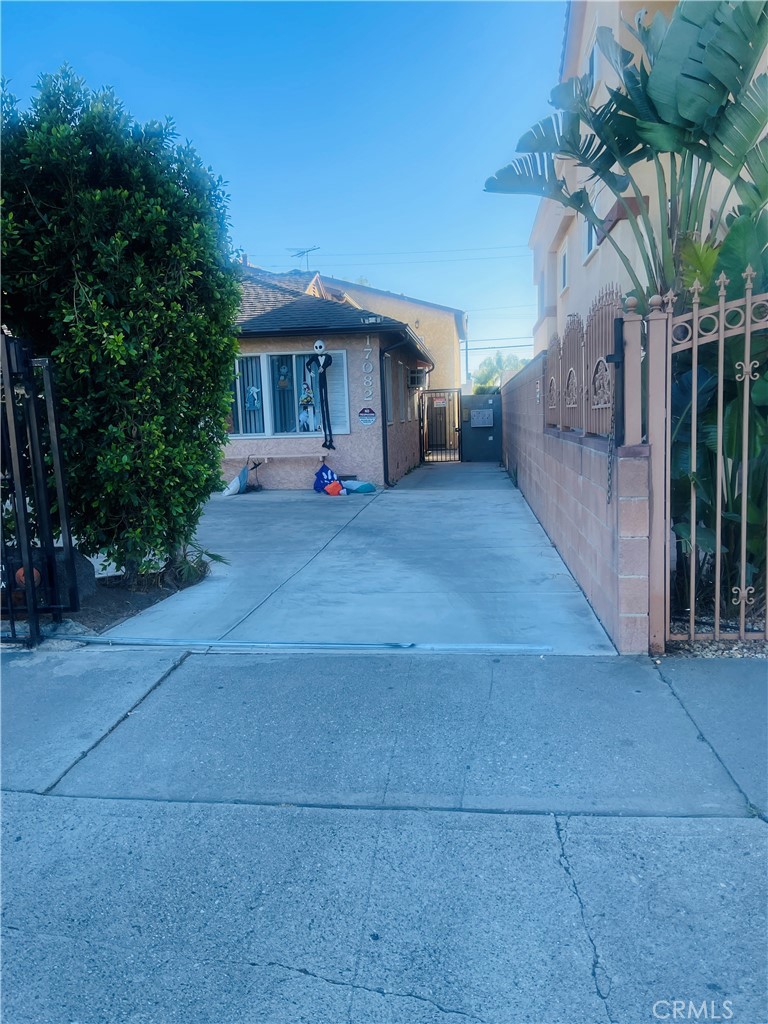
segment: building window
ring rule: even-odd
[[[543,317],[546,304],[545,281],[545,275],[541,274],[538,284],[538,315],[540,320]]]
[[[233,382],[233,397],[231,421],[231,433],[245,435],[264,433],[264,398],[262,388],[260,357],[242,356],[235,362],[235,378]]]
[[[594,90],[597,80],[596,76],[597,54],[597,48],[595,43],[590,50],[587,67],[588,88],[590,96]]]
[[[560,291],[565,290],[568,286],[568,273],[567,250],[567,246],[564,246],[560,254]]]
[[[323,433],[316,367],[309,371],[306,366],[310,352],[240,356],[236,362],[230,432],[234,435],[273,435],[315,433]],[[346,357],[345,351],[331,351],[333,362],[326,372],[331,423],[334,433],[350,433]]]
[[[592,251],[597,247],[597,234],[594,225],[590,222],[586,222],[585,227],[585,256],[589,256]]]
[[[298,432],[298,398],[296,384],[295,357],[288,355],[275,355],[269,356],[273,433],[289,433]]]

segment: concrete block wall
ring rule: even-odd
[[[610,501],[608,440],[545,427],[544,420],[546,354],[541,354],[502,388],[502,410],[505,465],[582,590],[620,653],[635,654],[648,652],[649,552],[649,451],[648,446],[620,447],[611,458]]]

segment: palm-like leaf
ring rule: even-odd
[[[557,175],[554,159],[549,153],[535,153],[523,156],[502,168],[485,182],[485,191],[495,193],[534,195],[554,200],[569,208],[582,212],[586,209],[591,209],[586,191],[581,188],[572,193],[568,190],[565,180]]]
[[[647,73],[642,63],[637,67],[632,63],[634,56],[631,52],[625,49],[616,41],[610,28],[605,26],[597,28],[596,41],[601,51],[618,76],[626,92],[626,96],[629,101],[626,112],[637,118],[651,122],[658,121],[659,117],[653,105],[649,100],[646,87]]]
[[[736,180],[735,186],[742,203],[751,213],[756,214],[765,208],[768,203],[768,137],[764,137],[747,155],[745,159],[745,168],[748,172],[752,180],[747,180],[741,177]]]
[[[664,40],[669,23],[661,12],[656,12],[649,27],[644,25],[645,10],[641,10],[635,15],[634,24],[622,20],[629,32],[640,42],[643,47],[650,66],[653,67],[658,53]]]
[[[518,152],[547,154],[572,160],[591,171],[591,178],[598,178],[603,181],[618,195],[628,187],[628,179],[613,172],[612,167],[636,147],[636,135],[631,139],[617,122],[618,114],[614,107],[612,120],[614,131],[609,137],[606,128],[610,118],[592,118],[592,111],[585,111],[584,116],[589,119],[588,123],[598,125],[602,135],[592,132],[582,136],[580,132],[580,116],[567,110],[541,120],[520,138],[517,148]]]
[[[738,95],[753,76],[768,41],[768,3],[763,0],[744,0],[734,6],[727,0],[680,0],[649,76],[648,94],[663,122],[681,127],[707,132],[713,127],[730,95]]]
[[[768,107],[768,75],[762,74],[742,91],[735,102],[729,104],[723,111],[714,129],[710,142],[713,161],[718,171],[732,182],[738,178],[751,151],[758,145],[761,135],[765,132]]]

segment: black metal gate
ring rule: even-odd
[[[0,529],[0,597],[3,617],[9,623],[11,640],[18,638],[17,619],[26,618],[28,626],[23,632],[23,639],[33,645],[41,640],[39,614],[48,612],[60,623],[63,611],[76,611],[79,605],[73,545],[70,531],[52,377],[48,359],[32,359],[25,343],[0,332],[2,348],[2,375],[0,424],[2,445],[2,493]]]
[[[462,457],[461,452],[460,389],[427,390],[421,393],[420,405],[421,447],[421,459],[425,462],[460,462]]]

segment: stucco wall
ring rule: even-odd
[[[339,335],[321,334],[329,350],[346,349],[349,398],[350,434],[334,433],[335,451],[328,452],[322,447],[323,435],[295,435],[276,437],[231,437],[224,450],[222,474],[225,481],[232,479],[241,469],[249,455],[275,457],[275,461],[264,464],[258,470],[258,481],[267,489],[301,489],[313,487],[315,473],[321,464],[317,456],[327,455],[326,462],[338,475],[352,475],[380,486],[384,484],[383,461],[381,392],[379,370],[379,335]],[[312,352],[314,337],[279,337],[240,339],[240,350],[244,354]],[[377,418],[373,425],[362,424],[358,414],[363,407],[373,409]],[[365,397],[364,365],[372,364],[371,372],[373,397]],[[369,345],[372,351],[368,357],[365,350]]]
[[[504,462],[531,508],[575,578],[620,653],[648,653],[648,623],[649,449],[645,446],[619,448],[613,458],[610,502],[608,498],[609,463],[606,439],[571,434],[544,427],[544,388],[546,357],[540,355],[502,387]]]
[[[391,295],[361,286],[356,287],[345,282],[339,282],[338,286],[363,308],[409,324],[417,335],[423,338],[435,360],[435,369],[430,374],[430,388],[450,388],[459,387],[461,383],[461,373],[459,339],[454,313],[403,297]],[[329,284],[334,285],[334,279],[328,278]]]

